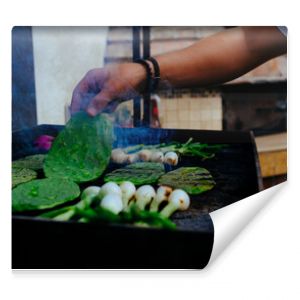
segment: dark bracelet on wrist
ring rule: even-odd
[[[145,93],[150,93],[152,89],[152,73],[151,69],[149,65],[145,60],[141,59],[138,59],[134,60],[134,62],[135,63],[141,64],[145,69],[146,71],[146,80],[145,89]]]
[[[157,88],[159,84],[160,80],[160,68],[158,63],[156,59],[152,57],[149,57],[147,60],[151,62],[153,64],[154,74],[152,86],[152,90],[155,91]]]
[[[156,91],[160,81],[160,70],[158,62],[152,57],[145,59],[140,59],[134,60],[134,63],[138,63],[142,65],[145,68],[146,72],[146,83],[145,92],[150,93]],[[152,63],[154,72],[154,74],[153,74],[148,62]]]

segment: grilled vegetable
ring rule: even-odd
[[[129,201],[134,198],[136,190],[136,189],[135,185],[131,182],[127,181],[125,181],[120,184],[120,188],[122,193],[123,209],[126,210],[128,206]]]
[[[165,217],[170,217],[176,210],[180,210],[182,211],[187,210],[190,204],[190,199],[188,195],[185,191],[179,189],[175,189],[170,195],[168,199],[168,201],[169,203],[165,206],[161,212],[161,215]]]
[[[12,208],[13,212],[18,212],[51,208],[63,203],[70,201],[76,198],[80,195],[80,190],[77,184],[71,181],[64,179],[46,178],[48,179],[39,179],[29,182],[18,185],[12,192]]]
[[[112,181],[118,183],[125,181],[129,181],[136,185],[151,184],[156,182],[160,176],[164,174],[164,168],[163,164],[158,163],[144,162],[139,162],[127,166],[123,168],[117,169],[105,175],[104,180],[105,182]]]
[[[143,162],[147,162],[150,161],[152,153],[150,150],[144,149],[146,150],[142,150],[138,153],[139,155],[140,160],[145,161]]]
[[[127,157],[127,162],[131,164],[137,162],[139,160],[139,156],[138,153],[134,153],[132,154],[128,154]]]
[[[79,112],[70,119],[66,126],[59,134],[54,141],[45,161],[44,166],[44,170],[46,177],[53,178],[65,178],[77,182],[83,182],[92,180],[98,178],[106,168],[110,160],[111,150],[113,139],[113,132],[111,123],[106,116],[102,114],[92,118],[84,112]]]
[[[25,158],[19,159],[12,162],[12,167],[15,168],[23,168],[35,170],[38,170],[43,168],[43,166],[46,156],[46,154],[37,154],[33,155],[27,156]]]
[[[12,168],[12,188],[13,188],[22,183],[24,183],[32,180],[36,178],[37,177],[37,173],[33,170],[24,168]]]
[[[89,209],[92,204],[94,200],[100,192],[101,188],[97,186],[90,186],[85,189],[81,194],[81,199],[77,204],[50,211],[50,212],[43,213],[40,217],[45,218],[52,218],[53,220],[60,221],[67,221],[71,219],[76,216],[78,210],[82,210]]]
[[[215,186],[215,182],[209,171],[204,168],[196,167],[182,167],[161,176],[158,182],[159,184],[169,186],[173,188],[177,188],[185,190],[189,194],[198,194],[202,193],[211,189]]]
[[[190,156],[197,156],[203,159],[208,159],[214,157],[216,153],[227,145],[222,144],[211,145],[204,143],[196,142],[192,142],[194,138],[189,138],[189,140],[185,143],[174,142],[158,144],[154,145],[146,145],[142,144],[131,146],[121,149],[123,153],[128,154],[132,154],[137,153],[141,156],[140,159],[144,161],[149,161],[149,160],[153,161],[151,158],[154,152],[159,152],[165,153],[170,152],[175,152],[179,155]]]
[[[167,200],[172,191],[172,188],[165,186],[161,186],[157,189],[156,194],[156,195],[151,203],[150,207],[150,211],[158,211],[159,207],[159,206],[163,201]]]
[[[82,193],[81,195],[81,199],[90,199],[98,195],[101,190],[101,188],[97,186],[90,186],[86,188],[85,188]]]
[[[55,220],[62,221],[67,221],[71,219],[78,219],[78,215],[82,214],[86,210],[90,212],[91,209],[97,205],[99,206],[99,201],[101,207],[109,211],[114,214],[119,213],[120,205],[122,210],[124,205],[119,203],[121,198],[121,191],[118,185],[112,182],[108,183],[104,184],[101,188],[97,186],[92,186],[88,187],[82,192],[81,196],[81,200],[77,204],[66,207],[53,211],[48,212],[41,215],[39,217],[47,218],[51,218]],[[87,221],[83,215],[81,221]]]
[[[100,206],[105,209],[115,214],[119,214],[123,209],[123,205],[122,201],[121,196],[115,193],[113,193],[105,195],[101,201]]]
[[[127,154],[125,154],[125,152],[121,149],[113,149],[111,154],[111,158],[112,162],[119,164],[122,164],[126,162],[128,158]]]
[[[41,214],[39,217],[44,218],[50,218],[57,221],[66,221],[71,220],[81,222],[119,223],[130,224],[146,227],[153,227],[174,229],[176,226],[171,220],[157,212],[145,210],[145,206],[153,200],[155,196],[155,191],[152,186],[143,186],[138,189],[135,194],[135,186],[130,182],[123,182],[120,186],[122,193],[122,200],[120,193],[116,193],[116,190],[112,182],[110,182],[101,187],[91,186],[84,190],[81,195],[81,201],[74,205],[64,207]],[[132,199],[134,195],[136,196],[137,202],[132,204],[125,209],[124,201],[128,203],[128,199]],[[107,190],[100,199],[100,205],[96,200],[100,194],[99,191],[103,191]],[[161,187],[157,190],[160,194],[165,190]]]
[[[163,152],[159,151],[153,151],[151,155],[150,161],[151,160],[152,162],[156,162],[163,163],[164,161],[164,156]]]
[[[171,151],[169,152],[167,152],[164,157],[164,163],[174,166],[176,166],[178,163],[178,156],[175,152]]]
[[[82,192],[81,197],[82,200],[77,204],[77,206],[82,207],[90,206],[91,205],[93,200],[97,197],[101,190],[101,188],[97,186],[89,186]]]
[[[154,188],[150,185],[144,185],[140,187],[139,187],[136,192],[135,194],[136,202],[137,207],[141,210],[144,210],[147,205],[153,200],[156,195]]]
[[[99,194],[98,193],[99,198],[103,197],[108,194],[116,194],[120,196],[121,196],[122,192],[119,186],[114,182],[106,182],[101,188],[101,190]]]

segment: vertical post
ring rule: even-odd
[[[133,60],[138,59],[141,57],[140,50],[140,26],[133,26],[133,38],[132,42],[133,56]],[[141,98],[139,97],[135,97],[133,100],[133,123],[134,127],[136,127],[140,126],[141,120]]]
[[[150,110],[151,96],[150,91],[149,93],[145,93],[144,97],[143,110],[143,126],[148,127],[150,127]],[[144,28],[143,26],[143,58],[146,59],[150,57],[150,28],[149,26],[145,26]]]
[[[145,26],[144,28],[143,26],[143,58],[146,59],[150,57],[150,28],[149,26]]]
[[[32,35],[32,28],[28,26],[15,26],[12,31],[12,130],[14,131],[32,127],[37,125],[37,118],[36,95],[35,87],[34,66],[33,44]]]

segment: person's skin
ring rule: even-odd
[[[225,82],[238,77],[270,59],[286,53],[287,48],[286,37],[279,31],[277,27],[238,27],[229,29],[203,39],[189,47],[181,50],[168,53],[161,55],[155,57],[160,67],[162,85],[165,81],[174,87],[184,87],[203,86]],[[75,88],[72,97],[71,110],[72,114],[84,108],[92,117],[107,108],[114,109],[120,101],[131,99],[135,96],[143,92],[146,76],[146,71],[142,65],[135,63],[110,64],[103,68],[95,69],[88,72]]]

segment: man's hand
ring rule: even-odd
[[[135,63],[125,63],[119,64],[112,65],[102,68],[90,70],[85,76],[77,85],[73,92],[71,106],[71,114],[85,109],[89,115],[94,116],[105,109],[114,110],[121,101],[128,100],[138,95],[141,90],[143,89],[146,76],[146,72],[143,66]]]

